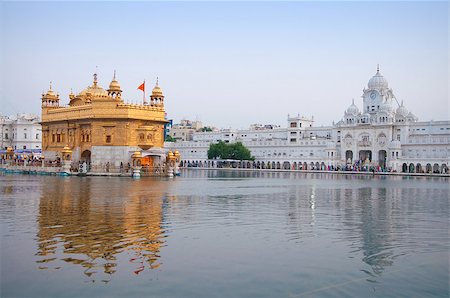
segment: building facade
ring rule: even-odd
[[[32,114],[18,114],[14,116],[0,116],[0,146],[3,151],[9,147],[10,147],[17,151],[18,150],[26,150],[37,153],[41,151],[42,134],[39,116]]]
[[[183,157],[182,165],[212,165],[207,159],[207,152],[210,143],[219,141],[232,142],[240,141],[249,148],[256,161],[246,165],[257,168],[288,169],[320,169],[320,170],[341,168],[352,169],[372,169],[402,172],[423,172],[448,173],[450,157],[450,121],[418,121],[417,117],[406,108],[403,102],[399,103],[387,81],[377,68],[376,74],[369,80],[367,87],[363,89],[361,111],[354,102],[346,109],[342,119],[330,126],[314,127],[314,119],[300,116],[288,116],[286,128],[278,128],[239,130],[223,130],[211,133],[195,132],[192,137],[192,141],[171,143],[167,145],[179,151]]]
[[[52,159],[58,157],[66,145],[73,151],[72,157],[74,162],[85,162],[90,163],[94,166],[101,166],[106,164],[117,167],[130,162],[132,154],[136,151],[142,152],[142,160],[143,164],[151,165],[162,162],[166,152],[163,150],[164,142],[164,126],[167,122],[165,118],[164,96],[157,82],[152,91],[149,102],[141,104],[132,104],[124,102],[120,85],[116,78],[115,73],[107,91],[98,84],[96,73],[92,85],[77,94],[70,93],[68,106],[60,105],[60,97],[50,88],[42,97],[42,150],[46,158]]]

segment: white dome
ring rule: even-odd
[[[398,107],[396,111],[396,114],[403,117],[407,117],[409,112],[404,106],[402,101],[402,103],[401,106]]]
[[[368,88],[371,89],[376,89],[381,90],[379,89],[384,89],[388,88],[388,83],[386,79],[380,74],[379,69],[377,69],[377,73],[369,80],[368,84]]]
[[[347,108],[346,113],[347,115],[351,115],[355,116],[359,114],[359,110],[357,106],[354,104],[354,100],[352,100],[352,104]]]

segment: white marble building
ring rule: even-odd
[[[377,68],[376,74],[369,80],[368,85],[363,91],[361,110],[354,102],[346,109],[342,119],[331,126],[321,127],[314,127],[312,118],[297,116],[288,116],[286,128],[238,130],[229,129],[212,132],[195,132],[192,136],[192,141],[170,143],[166,143],[166,147],[180,152],[183,160],[183,165],[211,166],[213,162],[206,159],[209,144],[221,140],[227,142],[241,142],[248,147],[255,158],[255,163],[245,163],[246,167],[290,169],[299,169],[360,168],[371,168],[402,172],[448,172],[450,157],[450,121],[419,121],[415,115],[408,111],[403,102],[399,103],[387,81]]]
[[[42,134],[39,116],[32,114],[18,114],[14,116],[0,116],[0,143],[1,149],[6,149],[7,147],[11,147],[16,150],[25,149],[41,149],[41,144]]]

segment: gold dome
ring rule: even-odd
[[[160,87],[159,86],[159,79],[157,78],[156,84],[154,88],[152,90],[152,96],[160,97],[163,96],[163,93]]]
[[[120,89],[120,85],[118,81],[116,79],[116,71],[114,71],[114,74],[113,79],[110,84],[109,87],[109,91],[121,91]]]
[[[120,85],[118,81],[116,80],[112,80],[109,86],[109,89],[112,90],[120,90]]]
[[[98,86],[90,86],[83,90],[77,95],[80,96],[86,96],[88,93],[92,95],[90,96],[97,97],[108,96],[108,94],[106,90],[105,90],[101,87],[97,85]]]
[[[159,86],[155,86],[152,90],[152,95],[155,96],[162,96],[163,94],[161,88]]]
[[[93,85],[88,87],[80,92],[77,96],[78,97],[84,97],[88,94],[90,94],[91,97],[108,97],[108,92],[100,86],[97,83],[97,75],[95,72],[94,77]]]
[[[57,98],[58,95],[52,90],[52,82],[50,82],[49,90],[48,90],[44,96],[46,98]]]

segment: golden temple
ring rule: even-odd
[[[60,106],[60,97],[52,89],[51,83],[48,92],[42,94],[42,150],[46,158],[55,158],[60,155],[66,145],[72,150],[73,163],[86,162],[95,166],[102,166],[107,165],[112,167],[130,163],[133,152],[138,151],[142,152],[143,161],[150,165],[160,163],[166,154],[163,149],[164,141],[164,127],[167,122],[165,118],[164,95],[157,81],[149,100],[141,104],[135,104],[125,103],[122,98],[122,90],[114,72],[114,76],[107,90],[103,89],[98,83],[96,73],[91,85],[77,94],[70,93],[68,106]]]

